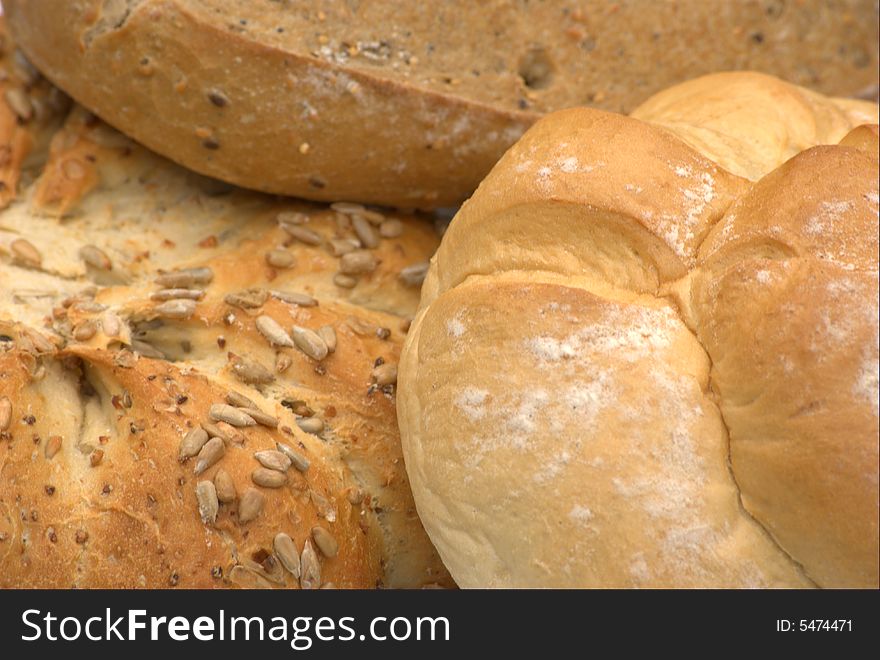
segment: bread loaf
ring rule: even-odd
[[[329,202],[341,199],[410,207],[455,205],[470,194],[505,150],[544,112],[584,105],[626,113],[656,91],[702,74],[731,69],[757,69],[835,95],[878,94],[878,4],[872,0],[782,2],[778,0],[615,2],[593,0],[529,2],[524,0],[418,2],[384,0],[301,2],[274,0],[7,0],[4,4],[23,50],[50,79],[99,116],[142,143],[192,169],[246,187]]]
[[[4,209],[0,211],[0,587],[214,588],[219,587],[414,587],[452,584],[416,516],[402,460],[394,408],[396,363],[407,320],[418,300],[417,282],[401,280],[401,271],[428,258],[438,243],[432,226],[422,218],[385,215],[353,205],[336,205],[336,210],[242,191],[188,172],[146,151],[77,106],[68,113],[60,96],[53,106],[45,82],[23,78],[7,41],[1,64],[0,131],[11,157],[3,162]],[[14,99],[26,99],[33,114],[18,117]]]
[[[407,467],[422,521],[454,578],[463,587],[878,587],[878,130],[876,105],[837,102],[760,74],[720,74],[661,91],[627,117],[589,109],[570,109],[543,118],[507,153],[454,219],[431,266],[400,364],[398,412]]]

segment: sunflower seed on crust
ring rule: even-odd
[[[308,418],[297,418],[296,421],[297,426],[304,432],[317,435],[321,433],[324,429],[324,421],[317,417],[310,417]]]
[[[302,307],[313,307],[318,305],[318,301],[310,295],[296,292],[287,292],[275,290],[271,290],[270,295],[275,298],[289,304],[293,304]]]
[[[316,332],[326,344],[329,353],[335,352],[337,344],[337,335],[334,327],[330,325],[326,325],[319,328]]]
[[[268,300],[269,294],[265,289],[257,288],[251,288],[227,294],[224,298],[224,302],[232,306],[244,309],[255,309],[261,307]]]
[[[209,440],[208,433],[200,427],[196,427],[187,432],[180,442],[178,457],[180,461],[184,461],[198,454],[202,448]]]
[[[262,493],[254,488],[248,487],[239,499],[239,523],[244,524],[256,519],[262,511],[265,503],[265,498]]]
[[[222,503],[231,503],[236,499],[237,495],[233,479],[225,469],[219,468],[214,477],[214,485],[216,490],[218,501]]]
[[[257,485],[268,488],[279,488],[286,484],[288,479],[285,473],[263,467],[259,467],[253,471],[251,477],[253,482]]]
[[[88,244],[81,247],[78,252],[79,256],[87,265],[99,270],[103,270],[108,271],[112,269],[112,262],[106,253],[95,245]]]
[[[100,320],[101,329],[107,337],[117,337],[122,329],[122,323],[119,317],[109,310],[103,313]]]
[[[279,212],[276,218],[279,225],[300,225],[309,221],[309,216],[304,213],[292,211]]]
[[[289,535],[283,532],[276,535],[273,541],[273,548],[277,557],[284,568],[294,576],[294,578],[299,579],[301,574],[300,556],[295,544]]]
[[[388,219],[381,223],[379,227],[379,233],[382,238],[395,238],[400,236],[403,232],[403,223],[397,219]]]
[[[321,526],[314,526],[311,531],[315,544],[325,557],[332,558],[336,556],[338,552],[338,543],[331,533]]]
[[[300,585],[302,589],[316,589],[320,587],[321,581],[321,569],[319,557],[315,551],[310,540],[306,539],[301,557],[301,570]]]
[[[212,404],[209,410],[209,417],[214,421],[223,421],[235,427],[247,427],[256,425],[256,421],[249,414],[238,408],[235,408],[226,404]]]
[[[267,369],[255,361],[240,357],[232,361],[232,371],[241,381],[247,384],[268,384],[275,380],[274,375]]]
[[[205,295],[205,290],[201,289],[169,288],[158,291],[151,294],[150,299],[158,301],[165,301],[175,299],[184,299],[201,300]]]
[[[93,319],[87,319],[73,328],[73,338],[77,341],[87,341],[93,337],[94,337],[97,331],[97,322]]]
[[[226,393],[225,399],[228,404],[237,408],[244,408],[257,410],[258,408],[256,403],[242,394],[233,390],[231,390]]]
[[[369,273],[374,271],[378,265],[378,260],[372,252],[365,250],[356,250],[342,256],[339,263],[339,272],[345,275],[357,275]]]
[[[165,318],[178,320],[179,319],[188,319],[194,314],[196,307],[196,301],[189,299],[173,299],[161,303],[155,307],[153,311],[159,316]]]
[[[196,463],[194,470],[194,474],[199,475],[219,461],[225,453],[225,446],[223,440],[218,437],[209,439],[198,453]]]
[[[295,239],[307,245],[318,246],[324,241],[321,235],[312,230],[300,225],[293,225],[285,223],[281,224],[282,229]]]
[[[404,267],[398,276],[405,285],[414,287],[421,286],[424,281],[430,265],[429,262],[420,262]]]
[[[366,210],[364,206],[358,203],[342,202],[335,202],[330,205],[330,209],[346,215],[350,215],[362,213]]]
[[[363,246],[372,249],[378,247],[379,243],[379,239],[373,226],[361,215],[354,215],[352,219],[353,230]]]
[[[398,371],[398,366],[390,363],[383,363],[372,370],[371,375],[378,386],[383,386],[397,383]]]
[[[216,522],[219,506],[218,495],[214,483],[203,479],[196,484],[196,495],[200,516],[203,523],[208,524],[212,524]]]
[[[358,283],[357,279],[351,276],[341,273],[335,273],[333,279],[335,285],[341,288],[349,289],[353,289]]]
[[[54,435],[48,438],[46,445],[44,449],[44,454],[47,459],[52,459],[61,449],[63,441],[62,436]]]
[[[158,275],[153,281],[163,288],[191,288],[196,284],[209,284],[213,279],[213,272],[211,268],[207,267],[199,267],[195,268],[178,269]]]
[[[283,452],[276,450],[262,450],[254,453],[254,456],[261,465],[265,468],[281,472],[286,472],[290,467],[292,463],[292,459]]]
[[[265,256],[266,261],[268,265],[274,268],[286,269],[292,267],[296,264],[296,260],[293,254],[286,250],[277,248],[268,251]]]
[[[349,238],[343,238],[339,239],[332,239],[329,241],[330,251],[333,256],[339,257],[358,249],[361,247],[360,241]]]
[[[304,456],[290,447],[282,443],[276,443],[276,448],[290,459],[291,463],[298,471],[303,472],[307,471],[310,465],[310,461]]]
[[[301,351],[311,358],[319,361],[327,357],[328,351],[328,347],[322,338],[316,333],[310,329],[298,326],[293,326],[291,335],[294,343]]]
[[[289,347],[295,347],[294,342],[280,324],[271,317],[266,315],[260,315],[255,320],[255,326],[257,329],[269,343],[276,346]]]
[[[39,268],[42,263],[42,255],[30,241],[22,238],[17,238],[11,242],[10,247],[14,260],[26,266],[33,268]]]

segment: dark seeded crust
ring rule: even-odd
[[[150,147],[195,170],[248,187],[318,200],[344,199],[412,207],[448,206],[468,196],[502,153],[542,113],[583,104],[626,113],[655,92],[674,83],[714,71],[752,69],[768,72],[833,95],[877,95],[877,5],[871,0],[849,0],[832,7],[818,0],[793,4],[747,0],[710,8],[700,0],[648,3],[490,1],[422,2],[388,1],[297,3],[286,0],[9,0],[5,6],[24,49],[56,84],[115,126]]]
[[[376,269],[355,276],[350,289],[333,283],[342,261],[331,253],[330,239],[353,239],[352,211],[379,221],[377,213],[344,207],[348,215],[323,207],[237,190],[186,171],[143,149],[77,106],[68,114],[61,104],[43,118],[15,124],[30,137],[9,180],[19,182],[0,217],[0,424],[0,545],[0,587],[206,588],[268,585],[260,571],[293,588],[300,583],[281,568],[272,546],[276,533],[288,533],[300,553],[316,526],[326,529],[339,546],[331,558],[318,550],[322,586],[351,587],[453,585],[417,518],[403,464],[396,421],[394,383],[377,383],[376,365],[394,368],[419,288],[400,279],[403,268],[428,260],[439,240],[427,219],[399,214],[385,216],[395,230],[370,250]],[[210,421],[209,410],[231,391],[244,395],[277,422],[277,429],[260,425],[231,430],[221,459],[199,476],[193,474],[198,459],[177,460],[185,433]],[[283,329],[333,327],[336,351],[316,361],[295,347],[273,347],[256,326],[259,317],[271,318]],[[256,486],[251,476],[260,466],[253,453],[274,448],[280,442],[310,461],[305,473],[291,466],[281,489]],[[156,301],[157,279],[184,268],[209,268],[212,276],[195,300]],[[196,496],[197,482],[213,478],[221,468],[231,476],[239,499],[219,506],[216,522],[201,522]],[[265,505],[254,521],[239,523],[239,500],[248,488],[261,492]],[[279,225],[278,216],[319,236],[318,246],[300,242]],[[266,255],[276,249],[285,267],[269,265]],[[30,87],[34,95],[45,93],[38,82]]]

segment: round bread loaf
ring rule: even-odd
[[[407,467],[422,521],[457,583],[465,587],[878,587],[878,128],[855,125],[877,121],[877,105],[836,102],[772,78],[753,74],[720,74],[674,87],[649,100],[629,117],[585,109],[564,110],[541,120],[506,154],[451,223],[425,281],[421,305],[403,349],[398,412]]]
[[[417,305],[419,274],[439,239],[425,218],[390,216],[347,203],[331,209],[241,191],[188,172],[144,150],[78,106],[67,113],[63,99],[16,63],[8,41],[0,65],[0,136],[5,138],[0,219],[0,587],[212,588],[217,587],[414,587],[452,584],[417,518],[402,461],[394,404],[397,361],[408,318]]]
[[[607,2],[603,0],[445,0],[441,1],[379,0],[300,2],[277,0],[6,0],[4,5],[21,46],[52,81],[105,120],[152,149],[196,171],[251,188],[329,202],[341,199],[408,207],[436,207],[456,204],[471,194],[505,150],[543,113],[582,104],[624,113],[663,87],[703,74],[731,69],[756,69],[836,95],[877,95],[878,57],[877,3],[873,0],[721,1]]]

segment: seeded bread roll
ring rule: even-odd
[[[418,296],[419,272],[439,240],[425,218],[383,214],[351,204],[333,209],[267,197],[201,178],[145,151],[77,106],[67,116],[21,119],[13,131],[30,136],[31,152],[17,155],[18,169],[6,171],[10,194],[0,215],[0,587],[400,587],[452,584],[417,518],[402,460],[394,406],[398,352]],[[8,49],[1,63],[12,74],[2,83],[25,94],[43,94],[42,83],[28,84],[14,71]],[[9,104],[0,99],[0,118],[8,116]],[[43,134],[64,120],[48,141]]]
[[[878,94],[878,12],[875,0],[728,1],[683,0],[610,2],[603,0],[550,1],[502,0],[423,2],[379,0],[302,2],[275,0],[8,0],[3,4],[24,50],[51,80],[105,120],[151,148],[192,169],[246,187],[318,200],[344,199],[409,207],[448,206],[467,198],[505,150],[543,113],[582,104],[627,113],[654,92],[675,83],[714,71],[756,69],[835,95]]]
[[[538,122],[503,158],[452,222],[429,271],[400,365],[398,412],[407,467],[421,519],[455,580],[462,587],[878,587],[878,175],[876,126],[852,128],[867,116],[877,124],[877,105],[840,103],[764,76],[722,73],[669,89],[635,110],[633,118],[587,109],[561,111]]]

